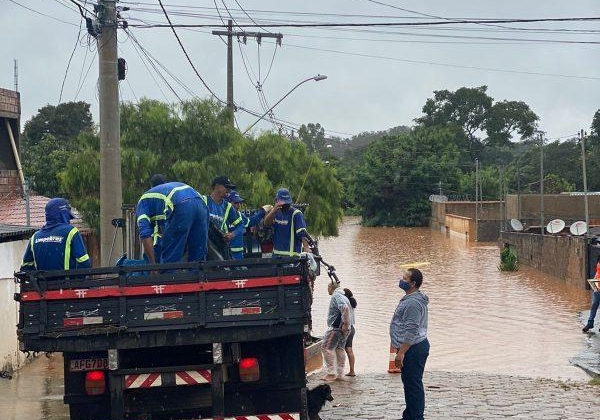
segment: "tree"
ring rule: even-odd
[[[30,181],[30,187],[38,193],[50,197],[56,196],[61,193],[57,176],[65,167],[69,156],[78,149],[77,136],[83,132],[93,132],[94,128],[89,104],[82,102],[67,102],[56,106],[48,105],[40,109],[36,115],[26,122],[21,138],[21,142],[23,166],[26,178]]]
[[[295,199],[309,203],[306,218],[311,234],[327,236],[337,235],[337,226],[341,216],[341,186],[336,179],[334,170],[323,163],[315,153],[309,153],[303,142],[293,141],[272,133],[265,133],[255,140],[246,139],[228,123],[227,111],[214,102],[207,100],[196,100],[174,105],[144,99],[138,104],[125,104],[121,109],[121,149],[124,203],[135,203],[143,192],[149,188],[148,180],[153,173],[163,173],[170,179],[185,182],[205,194],[209,193],[210,182],[215,175],[225,174],[235,181],[240,193],[246,200],[246,205],[251,208],[273,202],[275,189],[288,186]],[[61,184],[69,194],[75,206],[82,210],[85,219],[94,227],[98,227],[99,201],[99,159],[98,140],[82,134],[79,139],[81,150],[69,158],[67,166],[61,174]]]
[[[322,156],[323,153],[326,149],[325,129],[318,123],[314,124],[310,123],[307,125],[302,124],[298,131],[298,136],[300,140],[304,143],[309,151],[318,153]]]
[[[460,172],[458,168],[459,152],[453,141],[455,132],[447,128],[417,128],[409,133],[395,136],[387,136],[370,144],[367,148],[356,174],[356,184],[355,188],[358,193],[354,198],[360,208],[364,223],[368,225],[401,226],[423,226],[427,224],[430,207],[428,196],[436,192],[440,183],[447,189],[456,190]]]
[[[488,137],[485,142],[488,146],[505,146],[509,144],[514,133],[518,133],[521,139],[525,139],[531,137],[536,131],[539,118],[530,108],[528,105],[521,101],[505,101],[497,102],[488,110],[484,124],[485,129]]]

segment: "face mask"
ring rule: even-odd
[[[291,205],[289,204],[284,204],[282,207],[283,212],[284,211],[288,211],[289,210]]]
[[[410,283],[403,280],[400,280],[398,284],[398,287],[405,291],[408,291],[411,287]]]

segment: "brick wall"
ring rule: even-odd
[[[20,96],[18,92],[11,91],[6,89],[0,88],[0,117],[3,117],[15,119],[20,119]]]
[[[0,196],[4,196],[11,193],[21,194],[21,188],[19,176],[17,170],[0,169]]]

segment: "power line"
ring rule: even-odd
[[[424,64],[447,67],[489,71],[505,73],[523,74],[528,75],[548,76],[566,78],[571,78],[589,80],[600,80],[600,77],[557,74],[537,72],[502,69],[474,66],[461,65],[428,61],[405,59],[395,57],[372,55],[373,54],[354,53],[352,52],[304,46],[291,44],[285,44],[288,46],[292,47],[319,51],[368,58],[374,58],[417,64]]]
[[[167,13],[163,5],[162,0],[158,0],[161,7],[166,18],[169,23],[169,26],[174,34],[179,44],[194,72],[204,86],[211,94],[211,95],[221,103],[225,103],[225,101],[221,100],[213,91],[207,84],[197,70],[181,41]]]
[[[65,83],[71,63],[78,44],[80,40],[80,36],[79,33],[78,33],[73,49],[69,58],[61,86],[58,103],[59,104],[61,103],[62,97],[63,92]],[[81,30],[83,19],[81,16],[79,26],[79,31],[82,31]]]
[[[47,14],[38,11],[22,4],[21,4],[14,0],[7,0],[21,7],[39,15],[44,16],[57,21],[73,26],[78,26],[77,24],[69,22],[63,20]]]
[[[430,26],[460,24],[506,23],[523,23],[546,22],[591,22],[600,21],[600,17],[575,17],[571,18],[542,18],[520,19],[500,19],[478,20],[466,19],[462,20],[442,21],[410,22],[354,22],[334,23],[330,22],[316,23],[281,23],[275,24],[271,23],[262,25],[248,24],[236,25],[241,28],[264,27],[286,27],[309,28],[332,27],[385,27],[408,26]],[[211,24],[179,24],[175,25],[157,24],[152,25],[132,25],[141,28],[158,28],[162,27],[193,28],[213,28],[222,27],[225,25]]]

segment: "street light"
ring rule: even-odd
[[[280,103],[296,89],[301,85],[307,82],[312,80],[319,81],[327,79],[327,76],[318,74],[318,75],[303,80],[297,84],[287,93],[278,101],[272,106],[257,120],[246,129],[241,135],[244,135],[253,127],[259,122]]]

